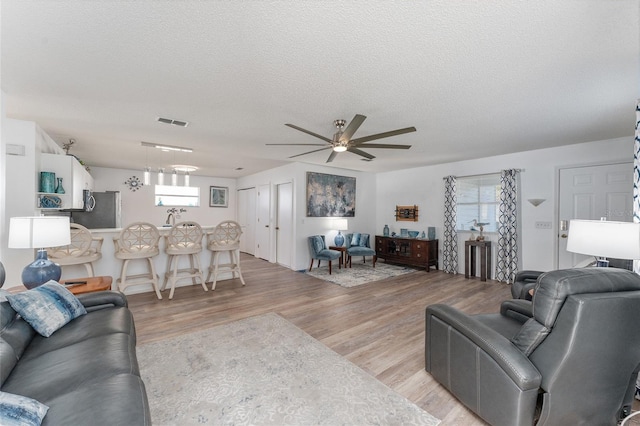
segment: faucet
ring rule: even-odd
[[[174,214],[178,212],[179,211],[175,208],[172,208],[167,210],[168,215],[165,223],[168,225],[174,226],[175,224],[175,219]]]

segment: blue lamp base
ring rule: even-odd
[[[26,288],[31,289],[39,286],[51,280],[59,281],[61,276],[61,266],[48,259],[46,250],[38,250],[36,260],[25,267],[22,273],[22,282]]]
[[[343,246],[343,245],[345,241],[344,237],[341,233],[341,231],[338,231],[338,233],[335,237],[334,240],[335,246],[339,247]]]

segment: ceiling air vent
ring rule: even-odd
[[[155,120],[162,123],[169,124],[181,127],[187,127],[189,123],[189,122],[171,119],[159,117]]]

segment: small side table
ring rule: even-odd
[[[331,250],[335,250],[341,252],[340,263],[341,265],[345,265],[346,268],[347,256],[346,247],[344,246],[329,246],[330,251]]]
[[[465,278],[474,277],[476,276],[476,251],[480,249],[480,273],[481,281],[486,281],[488,276],[491,280],[491,271],[492,267],[491,254],[491,241],[471,241],[467,240],[465,243]]]
[[[65,280],[61,280],[60,283],[64,284],[68,282],[73,282],[86,281],[86,283],[77,284],[73,285],[66,285],[65,287],[72,293],[76,295],[80,294],[103,291],[111,289],[112,281],[112,276],[99,276],[97,277],[77,278]]]

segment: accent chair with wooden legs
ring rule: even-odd
[[[347,257],[347,262],[350,268],[352,265],[352,257],[363,257],[363,263],[366,263],[366,257],[372,257],[372,265],[375,269],[375,266],[377,259],[376,251],[370,247],[370,234],[362,233],[345,234],[345,242]]]
[[[312,269],[314,260],[318,260],[318,267],[320,267],[320,262],[323,260],[329,262],[329,273],[332,274],[332,261],[338,259],[339,261],[339,269],[342,265],[342,253],[339,251],[328,249],[326,245],[324,235],[317,235],[308,237],[308,242],[310,251],[311,259],[309,270],[310,272]]]

